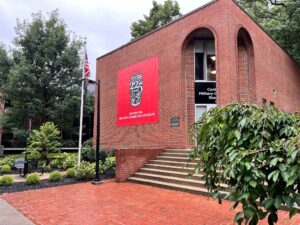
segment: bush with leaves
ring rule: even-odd
[[[28,149],[26,152],[27,155],[27,159],[34,160],[38,160],[42,157],[41,156],[40,152],[35,149]]]
[[[60,132],[57,128],[54,123],[50,122],[45,122],[40,128],[40,130],[34,130],[30,133],[29,140],[29,146],[27,150],[27,151],[31,152],[33,151],[37,151],[41,154],[41,158],[45,160],[47,160],[48,153],[57,152],[61,146],[61,142],[60,144],[59,139]]]
[[[26,183],[29,185],[39,184],[40,182],[40,175],[37,173],[30,173],[32,174],[28,174],[26,177]]]
[[[13,183],[13,177],[10,175],[5,175],[1,177],[0,178],[0,186],[11,186]]]
[[[70,168],[75,166],[77,161],[77,156],[74,154],[72,154],[64,152],[64,153],[57,155],[51,162],[51,167],[61,169],[65,169]]]
[[[51,172],[51,166],[50,165],[46,165],[45,167],[44,165],[44,172],[49,173],[47,172]]]
[[[297,211],[295,204],[300,205],[300,116],[284,112],[271,106],[265,106],[261,108],[255,105],[246,105],[238,103],[222,107],[216,107],[203,114],[201,118],[192,127],[191,133],[196,145],[190,156],[191,159],[201,157],[201,163],[196,166],[194,172],[199,172],[200,168],[204,168],[206,185],[209,191],[222,202],[222,190],[221,183],[225,183],[230,187],[229,194],[225,197],[234,202],[233,208],[237,208],[238,204],[242,204],[242,211],[236,214],[235,220],[239,225],[244,221],[250,224],[257,224],[259,219],[263,219],[268,216],[269,225],[278,222],[278,209],[284,205],[289,208],[291,218]]]
[[[93,162],[95,162],[95,154],[96,156],[95,152],[96,153],[95,149],[94,149],[91,147],[84,147],[82,150],[81,156],[82,161]]]
[[[72,147],[76,146],[76,144],[74,140],[69,140],[71,139],[67,140],[63,140],[62,142],[62,146],[65,147]]]
[[[12,168],[16,167],[15,166],[14,157],[10,156],[7,156],[2,159],[0,159],[0,166],[7,165],[8,165]]]
[[[93,138],[91,138],[83,142],[82,146],[85,148],[89,147],[93,147]]]
[[[82,162],[81,162],[80,166],[76,166],[75,168],[76,172],[76,178],[80,180],[88,180],[94,178],[95,174],[95,163],[89,163],[84,161]]]
[[[54,156],[56,157],[52,159],[50,164],[52,168],[56,168],[61,169],[63,168],[63,164],[65,160],[67,157],[68,153],[63,153],[61,154],[60,154],[56,156]]]
[[[2,168],[2,173],[5,174],[10,174],[11,172],[11,167],[8,165],[3,165]]]
[[[104,174],[110,175],[114,175],[115,171],[116,162],[116,158],[112,156],[113,157],[107,157],[104,162],[105,163],[100,162],[100,173],[102,174],[106,173]]]
[[[70,168],[74,167],[76,165],[77,161],[77,155],[73,154],[68,154],[64,161],[63,160],[63,164],[62,166],[64,170]]]
[[[96,156],[96,152],[95,148],[91,147],[84,147],[82,150],[82,155],[81,153],[82,159],[82,161],[92,162],[90,163],[97,161],[95,160]],[[114,157],[115,155],[115,154],[114,150],[108,151],[109,150],[100,149],[99,154],[99,158],[101,162],[105,162],[105,161],[107,157]]]
[[[66,177],[69,178],[74,178],[76,176],[76,172],[74,168],[70,168],[68,169],[67,169],[66,173]]]
[[[63,174],[62,176],[61,172],[57,171],[54,171],[50,173],[49,177],[49,181],[52,182],[57,182],[63,179]]]

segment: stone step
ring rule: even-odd
[[[189,153],[185,153],[171,152],[163,152],[159,155],[161,156],[176,157],[185,157],[185,158],[189,157]]]
[[[199,178],[199,180],[197,180],[186,178],[180,178],[172,176],[166,176],[154,174],[145,173],[141,172],[137,172],[132,176],[141,178],[148,179],[165,182],[177,184],[190,186],[199,187],[205,188],[205,182],[203,181]]]
[[[175,166],[185,168],[192,168],[192,169],[198,164],[196,163],[188,162],[190,163],[181,162],[171,161],[165,160],[161,160],[155,159],[157,160],[150,160],[149,162],[150,164],[165,165]]]
[[[193,171],[193,167],[185,168],[182,166],[175,166],[167,165],[153,164],[149,163],[144,165],[144,168],[149,168],[161,170],[168,171],[176,171],[185,173],[189,173]]]
[[[193,162],[193,163],[198,162],[200,162],[200,160],[194,160],[190,161],[188,157],[177,157],[163,156],[159,156],[161,155],[158,156],[155,158],[159,160],[170,161],[182,162],[186,163]]]
[[[172,171],[156,169],[148,168],[142,168],[138,171],[144,173],[145,173],[158,175],[169,176],[180,178],[184,178],[196,180],[203,180],[204,178],[204,173],[202,173],[196,174],[190,177],[188,172],[184,172]]]
[[[193,150],[189,149],[166,149],[162,152],[171,153],[183,153],[188,154]]]
[[[173,183],[166,182],[143,178],[137,177],[130,177],[129,176],[128,181],[141,184],[149,185],[157,187],[165,188],[173,190],[182,191],[191,193],[195,194],[199,194],[209,196],[211,196],[210,192],[209,194],[206,188],[197,187],[193,186],[177,184]]]
[[[200,160],[199,159],[191,161],[189,161],[189,155],[191,151],[190,149],[167,149],[158,156],[153,160],[151,160],[146,164],[137,172],[127,179],[129,180],[127,181],[143,184],[149,185],[181,191],[211,196],[205,187],[205,179],[203,170],[201,170],[199,174],[196,174],[191,177],[187,175],[192,172],[197,164]],[[221,186],[224,191],[224,196],[228,185],[222,184]]]

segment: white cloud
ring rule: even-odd
[[[152,4],[152,0],[67,0],[29,0],[25,1],[21,0],[0,0],[0,41],[10,46],[15,34],[14,29],[17,18],[22,20],[31,18],[31,14],[40,11],[44,14],[58,8],[61,15],[67,25],[69,30],[73,31],[78,36],[83,37],[87,37],[87,49],[91,66],[91,70],[93,75],[95,74],[95,68],[96,58],[126,43],[130,40],[130,25],[132,22],[142,18],[144,14],[148,14]],[[184,14],[210,1],[208,0],[178,0],[182,13]],[[161,3],[164,0],[157,0]]]

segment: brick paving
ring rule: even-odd
[[[231,203],[226,201],[221,205],[207,197],[142,185],[130,183],[117,183],[111,180],[99,185],[93,185],[89,183],[82,183],[38,190],[8,194],[4,194],[1,196],[35,224],[44,225],[75,225],[128,224],[132,225],[137,224],[162,224],[166,225],[169,224],[226,225],[233,224],[233,217],[237,211],[230,211]],[[278,224],[286,225],[291,224],[296,225],[300,224],[300,218],[299,213],[291,222],[288,218],[288,212],[279,212],[280,220]],[[264,222],[262,224],[268,224]]]

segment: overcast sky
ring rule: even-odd
[[[73,32],[78,36],[87,38],[87,49],[92,75],[95,76],[95,68],[96,58],[126,43],[131,39],[130,32],[130,24],[135,21],[142,18],[144,14],[148,14],[152,4],[152,0],[0,0],[0,41],[8,46],[13,46],[12,41],[15,35],[14,27],[18,18],[22,20],[31,18],[31,13],[35,13],[41,10],[44,15],[48,12],[58,9],[61,17],[67,25],[68,29]],[[178,0],[182,13],[185,14],[210,1],[211,0]],[[156,0],[162,2],[165,0]]]

